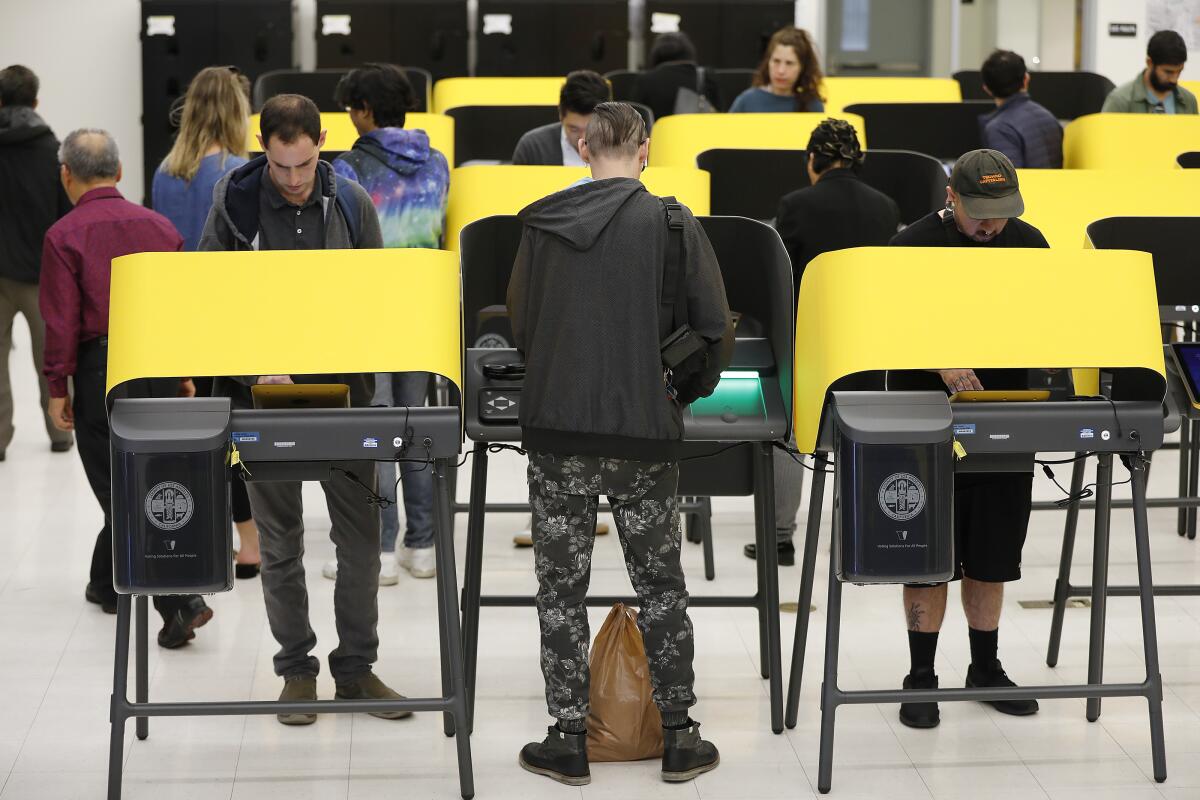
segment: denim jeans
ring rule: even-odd
[[[383,552],[394,552],[399,534],[399,516],[396,504],[396,468],[400,467],[406,522],[404,545],[410,548],[424,548],[433,546],[433,491],[432,470],[430,466],[409,462],[377,462],[377,476],[380,495],[391,501],[391,505],[381,510],[381,548]],[[426,405],[429,374],[424,372],[376,373],[375,392],[372,404],[376,406],[404,406],[417,407]]]

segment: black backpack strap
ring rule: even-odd
[[[684,261],[683,232],[685,217],[683,207],[674,196],[661,198],[665,212],[667,227],[667,244],[661,296],[661,308],[663,317],[670,313],[671,324],[666,327],[669,334],[688,323],[687,298],[685,286],[686,268]]]

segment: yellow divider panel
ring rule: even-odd
[[[435,83],[433,91],[433,110],[441,115],[451,108],[465,106],[488,106],[492,105],[511,106],[558,106],[561,88],[565,81],[563,76],[549,77],[466,77],[442,79]]]
[[[1084,245],[1087,224],[1109,216],[1200,216],[1200,170],[1165,169],[1149,172],[1142,170],[1019,170],[1019,182],[1026,209],[1023,219],[1041,230],[1053,248],[1078,249]]]
[[[1187,81],[1180,81],[1179,84],[1182,87],[1187,89],[1200,98],[1200,81],[1194,80],[1189,80]]]
[[[458,250],[460,232],[467,224],[489,216],[515,214],[530,203],[568,187],[576,181],[590,174],[587,168],[548,166],[488,166],[461,167],[452,171],[447,213],[445,246],[451,250]],[[707,215],[709,211],[710,175],[706,172],[695,168],[651,167],[642,173],[642,181],[651,193],[662,196],[673,195],[696,215]]]
[[[415,249],[173,253],[144,253],[114,259],[112,272],[107,390],[129,380],[148,377],[288,374],[369,373],[393,371],[430,371],[461,385],[461,307],[458,257],[446,251]],[[387,313],[390,307],[403,303],[404,313]]]
[[[405,118],[405,129],[421,129],[427,133],[432,147],[440,152],[446,157],[448,164],[454,164],[454,119],[441,114],[421,113],[409,112]],[[323,151],[346,151],[351,149],[358,136],[357,132],[349,118],[349,114],[344,112],[322,112],[321,117],[322,129],[327,132]],[[260,129],[258,113],[250,117],[247,148],[252,153],[258,153],[262,150],[256,138]]]
[[[957,368],[1142,367],[1165,376],[1152,255],[1134,251],[925,248],[891,248],[860,248],[826,253],[813,260],[805,270],[799,295],[796,329],[794,408],[798,450],[814,452],[827,389],[839,378],[864,370]]]
[[[881,77],[826,77],[823,84],[826,97],[825,108],[827,112],[840,112],[850,105],[860,103],[945,102],[962,102],[961,88],[956,80],[947,78]]]
[[[1200,115],[1123,114],[1101,113],[1079,117],[1066,126],[1064,134],[1064,167],[1068,169],[1108,169],[1134,175],[1148,169],[1171,169],[1177,167],[1176,158],[1179,153],[1200,149]]]
[[[862,116],[852,114],[802,113],[749,113],[745,114],[687,114],[670,116],[656,122],[651,132],[649,162],[652,166],[695,167],[697,156],[704,151],[716,148],[764,149],[804,149],[814,128],[823,120],[830,117],[849,120],[855,127],[864,150],[867,146],[867,134]]]

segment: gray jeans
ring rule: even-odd
[[[797,529],[797,518],[803,497],[805,468],[794,460],[790,455],[776,448],[773,452],[774,466],[775,507],[777,538],[779,542],[791,541]],[[795,447],[794,433],[792,438],[788,443],[788,447]]]
[[[39,308],[39,288],[37,284],[29,284],[0,278],[0,454],[6,450],[14,435],[13,418],[13,400],[9,372],[9,355],[12,349],[12,335],[14,320],[18,313],[24,315],[31,334],[32,361],[38,377],[41,404],[45,428],[52,443],[72,442],[72,435],[54,427],[45,411],[48,404],[48,384],[43,372],[44,339],[45,327]]]
[[[368,503],[363,489],[341,473],[321,483],[332,523],[330,537],[335,546],[338,567],[334,592],[334,610],[339,643],[329,655],[329,668],[337,683],[351,682],[370,671],[378,650],[379,518],[376,508]],[[309,621],[308,600],[303,562],[304,538],[301,481],[253,482],[246,483],[252,510],[259,530],[262,555],[262,583],[269,624],[280,649],[273,659],[276,673],[283,677],[318,674],[321,662],[311,654],[318,641]],[[350,469],[366,486],[375,487],[375,466],[373,462],[354,462]]]

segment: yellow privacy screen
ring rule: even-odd
[[[808,264],[800,286],[796,328],[794,402],[797,445],[802,452],[814,452],[827,389],[836,379],[865,370],[1065,367],[1142,368],[1165,375],[1151,254],[1131,251],[896,247],[851,249],[823,254]]]
[[[435,112],[442,114],[450,108],[465,106],[498,105],[505,106],[558,106],[564,77],[502,77],[448,78],[436,82],[433,92]]]
[[[418,129],[423,130],[428,134],[431,147],[441,152],[450,164],[454,163],[454,119],[441,114],[415,113],[405,114],[405,129],[411,130]],[[322,129],[326,131],[326,140],[322,149],[333,152],[350,150],[359,136],[347,112],[323,112],[321,116]],[[260,130],[259,115],[254,113],[249,122],[247,150],[253,154],[263,151],[256,138]]]
[[[1176,168],[1176,157],[1181,153],[1200,149],[1200,115],[1132,114],[1101,113],[1080,117],[1068,124],[1064,132],[1064,166],[1069,169],[1104,169],[1133,176],[1141,173],[1143,181],[1147,181],[1145,170]]]
[[[651,131],[649,161],[651,166],[695,167],[697,154],[716,148],[763,149],[802,149],[806,147],[811,134],[821,121],[830,117],[847,120],[854,125],[863,149],[867,148],[867,135],[862,117],[853,114],[833,113],[751,113],[745,114],[689,114],[673,115],[656,122]]]
[[[962,100],[960,86],[956,80],[949,78],[866,77],[826,77],[822,83],[826,98],[825,105],[826,112],[838,112],[851,105],[861,103],[944,102],[958,102]]]
[[[459,234],[467,224],[489,216],[515,214],[534,201],[564,189],[590,174],[586,168],[550,166],[463,166],[452,171],[447,214],[445,247],[457,251]],[[649,168],[642,173],[641,179],[649,192],[661,196],[674,196],[696,215],[707,215],[709,211],[710,175],[693,166],[689,168]]]
[[[186,376],[363,373],[398,371],[430,371],[461,385],[460,281],[457,255],[443,251],[416,249],[201,253],[142,253],[113,260],[109,342],[108,389],[136,378]]]

